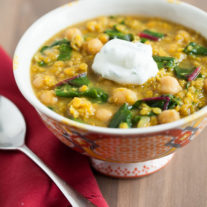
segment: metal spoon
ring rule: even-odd
[[[73,207],[93,207],[95,206],[70,187],[59,177],[46,166],[24,143],[26,128],[25,120],[24,120],[23,116],[16,106],[9,100],[6,98],[2,96],[0,96],[0,149],[5,150],[19,150],[26,154],[29,157],[48,175],[54,182],[62,192]]]

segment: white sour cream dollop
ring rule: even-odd
[[[113,39],[103,46],[103,47],[100,51],[95,57],[92,67],[93,71],[98,74],[107,79],[123,84],[133,84],[140,85],[145,83],[149,79],[154,76],[158,73],[158,69],[157,65],[152,56],[152,47],[149,45],[137,42],[135,43],[123,40],[117,39]]]

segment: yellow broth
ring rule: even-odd
[[[39,50],[33,57],[31,65],[31,79],[34,91],[40,101],[52,110],[63,116],[92,125],[107,127],[113,116],[119,109],[124,102],[114,99],[114,90],[120,90],[119,96],[123,96],[128,105],[133,105],[137,101],[145,98],[158,97],[163,95],[159,89],[161,79],[166,76],[170,76],[177,79],[182,89],[173,96],[179,100],[179,104],[172,109],[177,111],[180,118],[187,116],[197,111],[206,105],[206,91],[207,85],[206,81],[207,71],[207,56],[188,55],[182,51],[191,42],[195,42],[203,46],[207,46],[206,40],[197,32],[180,25],[158,18],[154,18],[127,16],[112,16],[108,17],[101,17],[68,27],[54,36],[42,46],[50,45],[57,40],[68,39],[72,48],[71,58],[68,60],[57,60],[60,52],[57,46],[46,49],[43,53]],[[124,34],[133,34],[133,42],[141,41],[139,34],[146,29],[165,34],[164,38],[158,41],[147,40],[144,44],[150,44],[153,49],[153,55],[160,56],[174,57],[181,67],[201,67],[201,76],[192,81],[188,81],[184,79],[177,78],[173,69],[161,68],[156,77],[152,78],[142,85],[123,85],[101,78],[92,71],[91,67],[94,57],[101,48],[89,48],[89,42],[93,39],[98,39],[102,46],[109,41],[109,37],[104,31],[115,28],[120,32]],[[107,102],[103,103],[99,103],[89,98],[69,98],[56,96],[54,90],[58,82],[86,72],[91,85],[89,86],[102,89],[109,97]],[[151,107],[143,103],[138,109],[133,111],[133,116],[137,115],[145,118],[140,122],[133,124],[133,127],[147,127],[163,123],[159,119],[159,114],[164,111],[158,107]],[[128,94],[124,89],[128,89],[136,95],[136,100]],[[120,129],[130,127],[124,122],[119,125]],[[88,86],[81,86],[78,90],[83,91],[87,90]],[[166,120],[169,122],[174,120]],[[153,114],[149,115],[151,111]]]

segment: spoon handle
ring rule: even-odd
[[[18,149],[24,153],[30,158],[46,173],[53,181],[65,196],[70,203],[73,207],[95,207],[94,205],[78,193],[69,186],[58,176],[43,163],[43,161],[42,161],[25,145],[22,146],[18,148]]]

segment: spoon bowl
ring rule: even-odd
[[[9,100],[6,98],[2,96],[0,96],[0,149],[10,150],[15,149],[24,145],[24,141],[26,130],[26,126],[25,121],[21,113],[17,107]]]
[[[26,124],[23,116],[17,107],[11,101],[4,97],[0,95],[0,150],[19,150],[26,154],[29,157],[48,175],[62,192],[73,207],[94,207],[94,205],[87,200],[69,186],[59,177],[53,172],[34,154],[24,143],[26,131]]]

